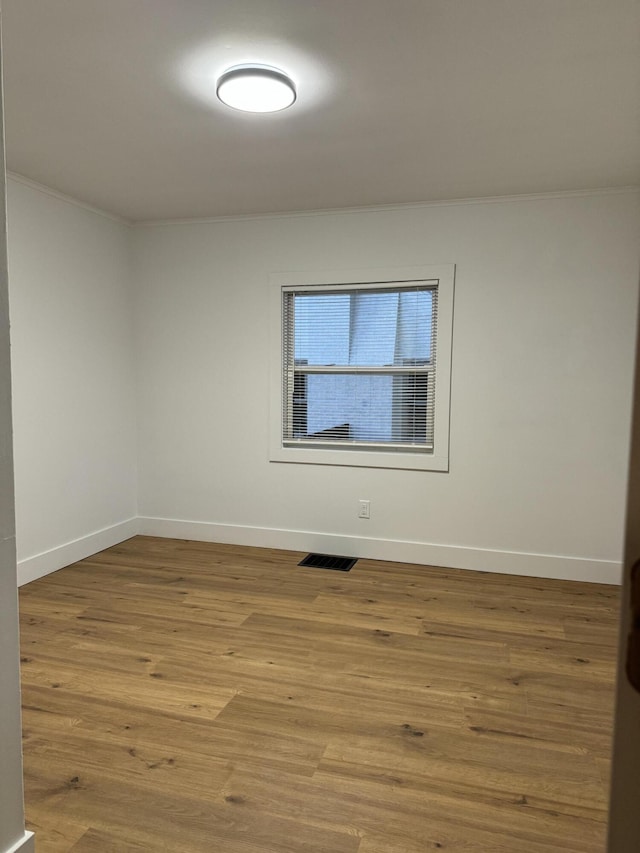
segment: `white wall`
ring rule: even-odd
[[[13,179],[9,187],[9,263],[12,324],[17,524],[19,575],[24,582],[134,534],[144,532],[548,576],[618,581],[621,557],[638,263],[639,194],[607,193],[310,215],[262,217],[134,229]],[[451,471],[447,473],[292,465],[268,462],[269,272],[404,266],[442,263],[457,265],[451,411]],[[357,519],[358,499],[371,500],[372,520]],[[132,285],[135,290],[135,352],[132,346]]]
[[[9,281],[12,333],[17,537],[19,580],[25,582],[121,540],[135,532],[136,500],[135,419],[135,389],[132,353],[132,306],[130,282],[130,229],[124,224],[11,178],[8,185]]]
[[[134,246],[134,278],[137,289],[139,504],[143,532],[317,550],[537,575],[618,581],[621,556],[638,274],[638,193],[598,194],[428,206],[401,209],[258,218],[136,228]],[[457,264],[453,353],[450,474],[285,464],[268,462],[269,273],[293,270],[405,266],[444,263]],[[371,521],[357,519],[357,500],[371,500]]]

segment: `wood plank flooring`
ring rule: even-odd
[[[21,588],[25,790],[28,827],[36,831],[38,853],[123,853],[146,850],[197,853],[420,853],[435,849],[468,853],[604,853],[607,794],[617,631],[618,588],[362,560],[348,573],[298,567],[299,553],[143,537],[138,537]]]

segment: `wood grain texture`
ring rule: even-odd
[[[38,853],[124,853],[144,850],[194,853],[423,853],[432,849],[476,853],[604,853],[618,608],[618,588],[363,560],[348,574],[298,567],[299,553],[143,537],[137,537],[21,588],[25,788],[28,825],[37,832]]]

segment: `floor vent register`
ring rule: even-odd
[[[350,571],[357,561],[357,558],[310,553],[297,565],[302,566],[332,570],[346,572]]]

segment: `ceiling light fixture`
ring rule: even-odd
[[[280,111],[292,105],[296,99],[296,87],[290,77],[278,69],[262,65],[238,65],[229,69],[218,79],[216,91],[219,99],[228,106],[238,110],[264,113]]]

